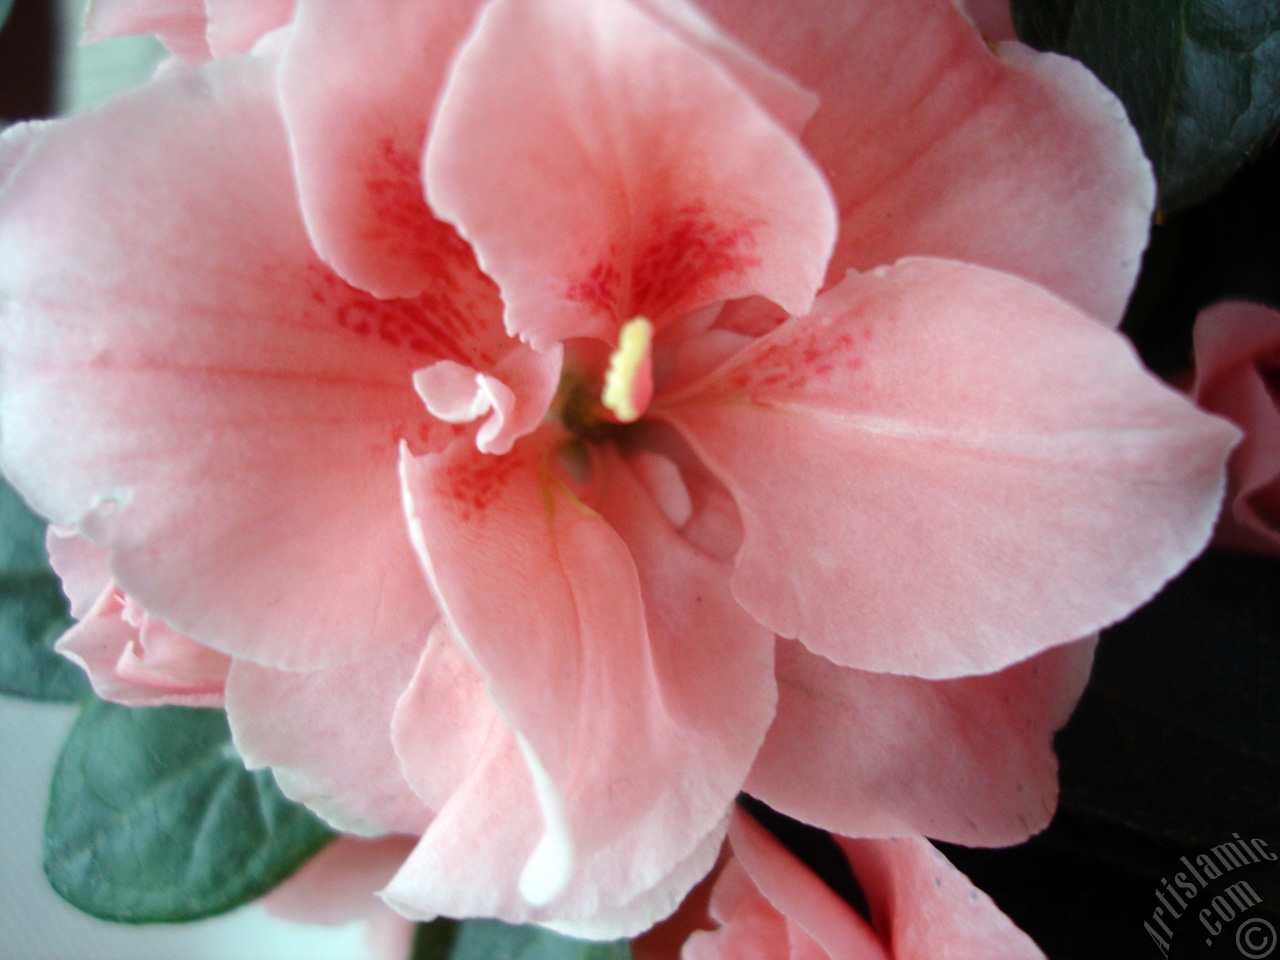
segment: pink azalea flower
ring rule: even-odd
[[[746,813],[734,812],[722,861],[713,875],[698,886],[675,914],[633,943],[634,960],[735,960],[746,955],[761,960],[930,960],[943,956],[955,960],[1044,960],[1044,953],[930,843],[920,838],[862,839],[836,838],[868,902],[870,923],[848,905]]]
[[[1229,465],[1229,487],[1226,502],[1214,540],[1224,546],[1280,555],[1280,342],[1280,311],[1257,304],[1234,301],[1221,303],[1203,311],[1197,319],[1194,334],[1196,375],[1193,394],[1202,408],[1230,419],[1244,431],[1244,440],[1233,453]]]
[[[669,913],[716,861],[740,789],[815,825],[854,837],[921,835],[974,844],[1015,843],[1048,823],[1057,794],[1051,740],[1088,676],[1092,634],[1140,605],[1205,545],[1236,431],[1150,378],[1114,330],[1135,275],[1153,204],[1152,176],[1118,102],[1077,63],[1005,43],[994,55],[950,0],[869,3],[651,0],[300,0],[293,20],[251,53],[175,70],[89,115],[9,130],[0,141],[0,463],[37,510],[107,554],[111,590],[175,634],[229,658],[224,699],[240,753],[342,830],[422,837],[383,894],[404,916],[494,916],[606,939],[636,933]],[[224,4],[179,26],[208,44]],[[121,18],[192,4],[116,2]],[[234,20],[240,50],[272,24]]]

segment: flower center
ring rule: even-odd
[[[603,378],[590,370],[601,368],[589,360],[582,364],[567,363],[549,413],[578,441],[594,442],[602,439],[616,428],[639,420],[646,410],[653,393],[651,348],[654,332],[652,323],[644,317],[636,317],[621,326],[617,346],[609,355]]]

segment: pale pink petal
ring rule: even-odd
[[[480,763],[492,736],[510,735],[485,688],[484,676],[454,639],[448,625],[442,620],[433,630],[412,679],[397,700],[392,723],[393,742],[407,781],[430,808],[441,811]]]
[[[679,397],[655,403],[654,412],[675,424],[729,488],[743,516],[746,537],[735,564],[734,593],[761,623],[844,666],[936,678],[988,672],[1109,625],[1145,601],[1204,547],[1222,495],[1224,459],[1239,434],[1228,423],[1203,414],[1143,370],[1126,341],[1035,286],[982,268],[943,261],[915,260],[863,275],[853,274],[822,298],[814,314],[787,322]]]
[[[478,373],[471,368],[452,360],[442,360],[415,372],[413,379],[414,387],[433,416],[450,423],[470,422],[494,409],[501,399],[510,404],[512,397],[510,389],[495,378]]]
[[[90,0],[85,16],[81,42],[86,44],[124,35],[155,34],[170,51],[187,63],[198,63],[209,59],[210,52],[206,37],[205,0]]]
[[[717,863],[709,873],[691,890],[675,913],[632,940],[630,945],[633,960],[676,960],[681,957],[681,949],[687,940],[697,931],[715,929],[716,923],[709,915],[709,902],[714,883],[726,864],[729,856],[726,844],[722,849]]]
[[[1012,14],[1010,0],[959,0],[961,7],[968,15],[988,43],[996,43],[1017,39]]]
[[[150,705],[156,696],[156,691],[122,681],[116,674],[115,667],[123,651],[136,640],[137,630],[119,615],[123,605],[117,591],[108,590],[101,595],[100,601],[56,642],[54,649],[85,671],[96,694],[102,699],[129,705]]]
[[[679,34],[684,40],[715,59],[765,109],[781,124],[798,136],[818,107],[818,97],[760,59],[724,32],[689,0],[633,0],[635,4],[663,25]]]
[[[396,700],[413,676],[421,645],[409,642],[390,650],[370,651],[364,659],[351,664],[303,673],[275,670],[237,660],[227,681],[227,713],[236,747],[249,769],[270,767],[284,794],[305,804],[340,830],[366,835],[393,832],[420,834],[430,821],[431,812],[409,786],[392,743],[392,723]]]
[[[476,448],[484,453],[501,455],[509,452],[515,440],[537,428],[545,417],[558,388],[564,352],[559,344],[545,351],[535,351],[513,340],[514,348],[493,368],[494,374],[482,373],[452,360],[443,360],[415,372],[413,379],[414,387],[433,416],[450,423],[466,423],[485,417],[476,434]]]
[[[397,896],[419,914],[495,915],[513,922],[600,920],[601,914],[622,917],[628,904],[662,884],[663,909],[669,912],[698,877],[691,874],[680,890],[664,882],[703,847],[706,870],[715,859],[715,845],[702,842],[721,820],[749,767],[773,713],[772,638],[740,610],[727,590],[727,569],[686,546],[614,453],[599,457],[609,523],[579,502],[553,473],[545,438],[536,435],[520,442],[507,457],[484,457],[463,441],[438,454],[403,461],[411,529],[455,635],[477,664],[509,732],[493,733],[491,754],[443,809],[407,868]],[[465,862],[475,881],[439,888],[439,870]],[[495,802],[459,799],[486,791],[500,795],[501,825],[478,825]],[[399,750],[412,759],[398,731]]]
[[[260,38],[275,29],[289,23],[298,0],[204,0],[207,17],[207,42],[213,56],[219,58],[248,53]]]
[[[633,950],[639,960],[852,960],[1045,960],[1035,944],[926,841],[921,839],[859,840],[837,837],[870,907],[871,925],[746,813],[738,809],[730,826],[727,858],[718,872],[698,887],[675,916],[638,940]]]
[[[442,233],[452,232],[433,218],[424,199],[419,166],[429,122],[451,56],[470,24],[480,0],[300,0],[281,70],[280,93],[293,152],[304,217],[313,241],[322,258],[349,282],[382,297],[420,294],[436,272]]]
[[[494,916],[516,924],[546,917],[526,902],[517,888],[537,847],[545,844],[551,815],[540,810],[542,798],[535,789],[528,764],[510,728],[499,721],[487,729],[475,766],[443,805],[404,866],[383,891],[384,900],[396,911],[411,918],[427,920],[436,915],[467,916]],[[419,754],[405,749],[403,732],[397,730],[408,767]]]
[[[274,103],[274,65],[248,58],[225,61],[153,82],[93,112],[40,128],[0,193],[0,285],[10,297],[0,317],[4,336],[0,455],[13,482],[40,512],[110,550],[112,571],[121,588],[184,635],[219,650],[275,666],[297,668],[338,663],[408,636],[422,637],[436,616],[405,530],[394,465],[402,438],[426,450],[456,432],[431,419],[410,387],[412,371],[436,359],[453,358],[479,366],[499,360],[500,304],[463,245],[446,246],[436,261],[452,265],[418,301],[378,301],[344,284],[314,258],[295,208],[286,145]]]
[[[457,902],[459,864],[464,864],[468,883],[485,895],[487,886],[496,891],[511,884],[510,872],[528,859],[544,829],[527,769],[510,728],[504,724],[485,689],[484,677],[442,624],[435,629],[414,678],[397,705],[394,723],[395,745],[410,783],[428,805],[441,811],[414,856],[387,894],[392,901],[415,916],[427,917]],[[580,921],[547,922],[570,936],[611,939],[621,931],[639,931],[670,911],[686,890],[703,875],[714,860],[728,821],[709,832],[693,852],[659,883],[622,906],[599,911]],[[476,892],[462,891],[474,908]]]
[[[940,956],[958,960],[1044,960],[1044,955],[1030,938],[1011,922],[985,894],[924,839],[857,840],[838,837],[868,902],[874,927],[891,949],[893,960],[937,960]]]
[[[627,456],[629,465],[683,539],[696,549],[723,564],[731,565],[742,543],[743,527],[732,495],[691,449],[676,430],[656,419],[643,421]],[[663,460],[675,467],[674,475],[666,466],[659,466]],[[601,499],[598,490],[591,502]]]
[[[1058,787],[1052,735],[1065,722],[1085,686],[1092,661],[1094,641],[1086,640],[1058,647],[993,674],[937,681],[840,668],[789,640],[778,647],[779,706],[777,716],[746,785],[746,790],[787,815],[830,831],[862,837],[921,835],[968,845],[997,846],[1018,843],[1047,826],[1056,806]]]
[[[1207,308],[1197,317],[1194,333],[1194,352],[1196,363],[1196,391],[1197,399],[1213,390],[1220,378],[1232,375],[1237,369],[1271,357],[1280,347],[1280,311],[1265,305],[1243,301],[1226,301]]]
[[[887,956],[868,924],[817,876],[791,854],[755,820],[740,809],[735,811],[729,834],[731,850],[753,886],[788,923],[796,926],[821,947],[825,955],[836,960],[887,960]],[[714,893],[712,903],[714,912],[716,900]]]
[[[387,909],[376,895],[392,877],[412,850],[415,840],[409,837],[393,836],[372,840],[340,836],[330,842],[297,872],[263,898],[262,903],[270,913],[280,918],[303,923],[327,926],[339,926],[355,920],[366,919]]]
[[[673,461],[658,453],[650,451],[642,451],[630,458],[629,465],[638,481],[642,483],[650,499],[659,506],[668,522],[675,528],[683,527],[692,518],[693,510],[692,497],[678,467]]]
[[[484,268],[502,287],[509,329],[538,346],[585,334],[614,341],[619,323],[641,314],[659,326],[706,302],[760,292],[797,311],[806,310],[822,278],[834,233],[833,209],[824,179],[790,135],[712,60],[624,0],[498,0],[485,9],[477,28],[458,54],[427,148],[426,179],[431,205],[473,242]]]
[[[702,464],[685,462],[682,466],[681,476],[689,492],[692,510],[689,520],[680,529],[681,535],[698,549],[721,562],[730,563],[743,543],[743,524],[737,507],[730,492]]]
[[[231,659],[226,655],[182,636],[162,621],[147,614],[140,625],[136,642],[125,649],[116,666],[118,676],[124,681],[179,693],[192,695],[187,705],[223,707],[223,694]]]
[[[729,797],[738,791],[774,716],[777,698],[774,676],[774,637],[742,611],[729,592],[729,566],[691,548],[623,459],[607,446],[597,460],[603,488],[598,508],[629,549],[637,570],[646,612],[652,667],[666,713],[667,735],[682,741],[660,747],[671,767],[681,770],[687,787]],[[686,817],[693,819],[700,798],[691,801]]]
[[[46,531],[45,543],[51,566],[60,579],[62,589],[70,602],[70,613],[77,619],[83,619],[109,585],[111,578],[107,551],[76,534],[74,530],[50,525]]]
[[[1280,312],[1262,305],[1237,301],[1215,305],[1200,313],[1194,330],[1196,371],[1194,396],[1202,408],[1229,418],[1245,432],[1245,438],[1230,460],[1228,501],[1215,538],[1220,545],[1280,554]]]
[[[663,339],[655,345],[656,380],[659,392],[674,393],[705,376],[755,339],[770,331],[787,318],[785,311],[761,297],[751,297],[713,304],[687,315],[666,328]]]
[[[899,0],[877,3],[818,0],[788,5],[769,0],[704,0],[706,11],[763,57],[821,96],[821,107],[805,131],[804,143],[831,178],[840,209],[840,237],[828,277],[838,282],[847,268],[866,269],[912,255],[931,255],[977,263],[1021,275],[1049,288],[1105,322],[1118,323],[1140,265],[1155,196],[1153,175],[1119,101],[1080,63],[1007,42],[994,56],[952,0]]]
[[[718,924],[715,930],[693,932],[678,956],[683,960],[790,960],[791,952],[787,921],[759,892],[751,887],[740,865],[732,860],[717,882],[712,899],[712,912]],[[729,887],[736,875],[742,876],[742,882]],[[732,899],[721,895],[728,889],[733,889]],[[850,954],[848,960],[859,960],[860,954]]]
[[[94,605],[55,643],[55,650],[84,669],[96,694],[101,698],[129,706],[175,705],[199,707],[221,707],[229,659],[177,634],[144,613],[138,624],[129,622],[127,598],[109,582]]]
[[[417,931],[417,923],[399,915],[389,908],[384,908],[375,913],[369,920],[364,940],[369,960],[411,960]]]
[[[690,889],[712,869],[723,846],[731,814],[727,811],[721,821],[697,845],[692,852],[655,885],[621,907],[602,911],[586,920],[571,921],[557,920],[547,921],[545,925],[568,936],[592,940],[610,940],[625,936],[633,936],[672,914],[690,894]]]
[[[580,877],[553,902],[540,909],[509,893],[517,875],[536,850],[545,827],[527,759],[510,729],[496,724],[483,746],[477,766],[446,803],[406,863],[384,891],[383,898],[403,915],[429,920],[435,914],[497,916],[515,923],[537,921],[572,936],[605,939],[634,936],[673,912],[692,886],[712,868],[729,824],[726,815],[691,852],[650,887],[619,906],[608,902],[607,894],[632,882],[628,872],[636,851],[629,847],[611,862],[598,861],[580,870]]]
[[[0,131],[0,190],[4,187],[12,173],[25,158],[31,147],[38,143],[46,128],[54,122],[46,120],[15,123]]]

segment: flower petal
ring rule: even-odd
[[[1013,40],[1017,39],[1013,21],[1010,0],[961,0],[961,7],[974,23],[983,37],[989,44]]]
[[[243,661],[235,661],[227,681],[227,711],[235,744],[249,769],[271,768],[282,791],[292,799],[303,802],[339,830],[365,835],[393,832],[420,834],[430,821],[431,812],[409,786],[392,745],[392,717],[397,698],[411,680],[416,664],[419,645],[408,642],[393,650],[373,653],[358,662],[304,673],[275,670]]]
[[[293,15],[297,0],[205,0],[207,15],[207,42],[213,57],[219,58],[248,53],[260,38],[271,31],[288,23]]]
[[[831,960],[882,960],[887,957],[868,924],[818,877],[792,855],[758,823],[742,810],[737,809],[730,827],[730,844],[734,855],[757,890],[788,923],[798,927],[822,948]]]
[[[787,921],[750,882],[740,864],[731,860],[717,880],[712,896],[711,905],[712,914],[718,925],[713,931],[694,931],[677,955],[683,960],[736,960],[741,957],[757,960],[793,960]],[[849,954],[851,960],[859,960],[859,954]]]
[[[413,681],[397,707],[395,722],[396,745],[411,783],[428,804],[441,811],[414,854],[388,890],[388,898],[406,912],[423,918],[459,902],[457,875],[463,870],[481,897],[489,895],[490,913],[502,909],[489,892],[512,887],[511,873],[528,859],[544,831],[530,775],[514,735],[502,720],[486,692],[484,678],[442,624],[437,627]],[[690,854],[657,884],[623,905],[596,912],[584,920],[547,921],[548,925],[572,937],[607,939],[641,930],[666,915],[715,860],[727,827],[727,817]],[[464,890],[461,895],[472,910],[477,906],[476,891]]]
[[[204,0],[89,0],[80,43],[87,44],[125,35],[155,34],[171,52],[187,63],[199,63],[209,59],[210,53],[205,33],[207,23]]]
[[[933,960],[943,956],[960,960],[1044,960],[1044,954],[991,900],[924,839],[859,840],[837,837],[867,898],[873,924],[883,940],[892,945],[894,960]]]
[[[446,622],[442,620],[433,630],[411,681],[398,698],[392,723],[393,742],[409,784],[430,808],[441,811],[477,768],[492,737],[507,730],[486,690],[483,675],[455,640]]]
[[[498,0],[485,9],[475,32],[460,51],[439,109],[425,159],[430,204],[473,242],[485,270],[498,281],[508,308],[508,328],[537,347],[580,335],[615,340],[618,324],[641,314],[658,326],[708,301],[754,293],[766,294],[794,311],[806,310],[821,280],[834,235],[834,212],[824,179],[790,135],[710,58],[623,0]]]
[[[1215,539],[1219,545],[1280,554],[1280,388],[1280,312],[1258,304],[1237,301],[1217,304],[1199,314],[1194,328],[1196,377],[1193,394],[1202,408],[1229,418],[1245,431],[1245,439],[1232,455],[1229,471],[1230,493]]]
[[[678,864],[658,883],[621,907],[599,912],[586,921],[548,921],[544,925],[567,936],[593,940],[609,940],[621,937],[632,937],[672,914],[689,894],[690,890],[712,869],[723,846],[730,816],[727,812],[720,822],[704,837],[687,857]]]
[[[93,606],[56,643],[54,649],[84,669],[98,697],[129,706],[178,705],[196,707],[222,707],[229,659],[180,635],[145,613],[135,620],[129,599],[109,583]]]
[[[262,899],[262,905],[274,916],[302,923],[330,926],[339,926],[355,920],[366,919],[385,908],[375,894],[392,878],[412,849],[414,842],[411,837],[393,836],[372,840],[340,835],[331,841],[296,873]]]
[[[799,135],[818,107],[818,97],[756,56],[724,32],[695,5],[687,0],[632,0],[635,4],[664,26],[680,35],[686,42],[712,57],[765,109],[781,124],[793,134]]]
[[[1106,323],[1118,323],[1139,268],[1155,197],[1153,174],[1120,102],[1081,64],[1060,56],[1036,53],[1017,43],[1003,43],[994,57],[953,0],[899,0],[874,4],[821,0],[782,5],[769,0],[704,0],[707,12],[755,51],[821,96],[821,107],[805,131],[804,142],[830,178],[840,206],[841,234],[828,276],[837,282],[848,267],[863,270],[917,254],[951,258],[1001,269],[1044,285]]]
[[[1194,333],[1196,368],[1196,393],[1198,397],[1212,390],[1217,380],[1242,365],[1249,365],[1280,352],[1280,311],[1265,305],[1243,301],[1225,301],[1205,309],[1198,315]]]
[[[989,672],[1112,623],[1142,603],[1204,547],[1222,494],[1222,465],[1238,433],[1223,421],[1204,415],[1143,371],[1127,342],[1039,288],[980,267],[915,259],[868,274],[848,276],[807,318],[791,320],[734,357],[704,381],[653,408],[679,428],[731,491],[743,516],[746,539],[735,564],[734,595],[761,623],[842,665],[933,678]]]
[[[32,147],[40,141],[44,130],[55,121],[26,121],[12,124],[0,131],[0,189],[3,189],[13,172],[26,157]]]
[[[380,297],[412,297],[425,289],[436,271],[442,233],[453,232],[433,218],[424,198],[419,166],[430,117],[451,56],[471,22],[480,0],[298,0],[297,13],[281,66],[280,94],[292,147],[303,211],[310,236],[322,258],[345,280]]]
[[[395,472],[398,442],[406,437],[424,448],[455,431],[432,421],[411,389],[411,371],[432,360],[455,356],[473,364],[502,334],[496,296],[463,249],[436,289],[414,301],[378,301],[344,284],[313,258],[294,205],[286,145],[274,102],[274,66],[257,58],[236,58],[153,82],[95,111],[40,128],[0,194],[0,286],[10,297],[1,310],[3,383],[0,396],[0,457],[10,478],[39,511],[111,551],[111,567],[121,588],[184,635],[225,652],[281,667],[309,667],[350,660],[379,644],[425,634],[436,613],[404,528]]]
[[[477,819],[488,815],[454,796],[433,825],[414,861],[447,864],[452,849],[492,848],[502,862],[468,867],[470,872],[488,871],[488,879],[437,890],[402,890],[400,897],[449,897],[448,902],[415,900],[416,912],[497,916],[512,922],[589,920],[618,911],[660,884],[702,847],[740,787],[773,713],[772,638],[740,610],[727,590],[727,570],[687,546],[613,453],[601,458],[610,524],[583,505],[551,474],[545,438],[535,434],[503,457],[483,456],[462,441],[438,454],[405,459],[403,469],[412,532],[455,635],[478,665],[505,725],[512,727],[462,791],[500,790],[503,843],[491,848],[494,826],[476,827]],[[674,909],[685,889],[665,891],[665,910]]]
[[[451,360],[443,360],[415,372],[413,379],[414,387],[433,416],[450,423],[466,423],[485,417],[477,432],[475,445],[482,453],[506,454],[517,439],[535,430],[543,420],[556,394],[563,360],[563,351],[559,344],[546,351],[535,351],[513,341],[515,347],[494,368],[495,374],[485,374]]]
[[[46,531],[45,543],[51,566],[60,579],[63,592],[70,601],[70,613],[78,620],[83,619],[110,584],[111,576],[108,553],[77,534],[71,529],[50,525]]]
[[[1018,843],[1047,826],[1056,805],[1058,789],[1052,734],[1064,724],[1087,682],[1095,643],[1088,639],[1058,647],[993,674],[937,682],[838,667],[792,641],[781,641],[778,650],[779,706],[777,716],[746,785],[746,790],[785,814],[830,831],[860,837],[922,835],[965,845],[996,846]]]
[[[155,617],[144,615],[136,643],[125,649],[117,665],[117,672],[124,681],[151,685],[158,689],[186,695],[184,705],[223,707],[225,681],[232,660],[224,654],[199,644],[183,636]]]

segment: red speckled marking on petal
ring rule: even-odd
[[[725,380],[727,388],[756,394],[777,391],[799,391],[813,380],[822,380],[840,368],[856,373],[862,369],[865,360],[858,351],[860,343],[871,338],[870,327],[857,330],[842,326],[825,325],[820,327],[807,327],[792,339],[766,343],[754,351],[749,363],[744,363]]]
[[[348,284],[325,267],[315,266],[311,271],[310,298],[342,328],[358,336],[379,339],[391,347],[407,350],[427,358],[447,359],[478,368],[494,364],[505,336],[501,332],[501,302],[493,283],[479,271],[468,247],[458,238],[458,245],[436,250],[439,267],[426,290],[415,298],[382,300]]]
[[[583,278],[569,285],[564,296],[571,301],[585,303],[610,314],[620,321],[643,315],[659,325],[672,318],[674,309],[694,306],[688,302],[712,281],[727,274],[740,274],[761,264],[760,257],[753,252],[756,231],[765,224],[759,220],[744,220],[732,228],[709,214],[705,201],[695,201],[672,211],[660,213],[653,218],[646,243],[639,246],[632,264],[630,290],[624,289],[617,245],[611,245],[607,256],[596,263]]]
[[[400,148],[391,137],[383,137],[374,144],[369,158],[364,181],[375,215],[363,226],[362,235],[368,240],[383,243],[390,242],[407,253],[433,245],[437,241],[436,233],[443,225],[432,216],[426,204],[421,178],[420,165],[416,157]]]
[[[515,452],[501,457],[477,454],[456,460],[446,467],[438,476],[435,494],[443,501],[453,501],[457,506],[463,523],[473,522],[495,501],[515,472],[526,465],[528,457]]]
[[[728,273],[739,274],[759,265],[761,259],[751,252],[755,241],[755,231],[764,224],[759,221],[745,221],[731,228],[711,217],[704,202],[698,201],[656,218],[650,235],[656,238],[643,248],[635,262],[632,274],[632,301],[634,313],[654,318],[664,317],[671,307],[710,280]]]
[[[571,285],[566,293],[566,298],[573,302],[585,303],[602,311],[616,315],[618,310],[618,297],[621,277],[617,264],[617,246],[611,244],[607,258],[598,262],[583,280]]]

